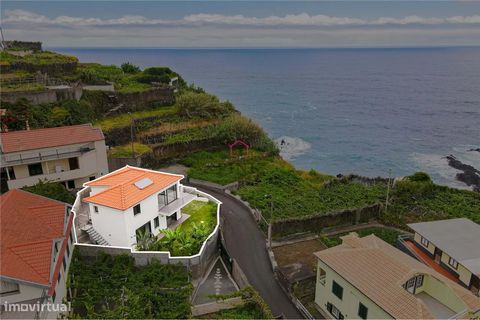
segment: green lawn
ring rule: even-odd
[[[217,205],[213,202],[206,202],[195,200],[189,204],[182,209],[183,213],[190,215],[188,219],[177,228],[180,230],[186,232],[192,232],[194,225],[200,225],[205,224],[209,229],[209,233],[211,233],[215,227],[217,222],[217,216],[216,218],[217,209]]]
[[[367,236],[373,234],[393,246],[395,246],[399,235],[403,234],[398,231],[385,228],[380,228],[374,227],[376,228],[368,228],[355,231],[361,237]],[[342,240],[340,238],[348,233],[339,234],[334,236],[326,237],[322,237],[321,241],[328,247],[332,247],[341,244]]]
[[[177,108],[174,106],[170,106],[166,107],[159,107],[155,109],[142,111],[134,112],[130,114],[122,114],[117,116],[104,119],[96,122],[94,125],[98,127],[101,127],[104,132],[107,132],[113,129],[118,128],[129,126],[131,124],[132,118],[137,119],[145,118],[155,116],[161,116],[172,115],[177,112]]]

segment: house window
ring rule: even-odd
[[[95,180],[95,176],[91,176],[90,178],[89,176],[89,181],[91,181]]]
[[[368,312],[368,308],[360,302],[359,304],[358,313],[359,318],[363,319],[367,319]]]
[[[29,173],[30,176],[41,175],[43,174],[43,171],[41,163],[34,163],[36,164],[32,164],[28,165],[28,169]]]
[[[418,275],[416,278],[416,282],[415,287],[418,288],[422,286],[423,284],[424,276],[422,275]]]
[[[70,171],[71,170],[79,169],[79,164],[78,159],[77,157],[73,157],[68,159]]]
[[[138,205],[134,206],[133,209],[134,216],[141,213],[141,208],[139,203]]]
[[[75,184],[74,180],[69,180],[68,179],[67,184],[68,189],[73,189],[75,188]]]
[[[154,228],[158,228],[159,226],[159,217],[156,217],[154,220]]]
[[[55,302],[56,296],[56,291],[54,291],[52,295],[52,301]]]
[[[15,174],[14,168],[12,167],[8,167],[8,170],[7,168],[9,177],[10,180],[14,180],[16,179]]]
[[[454,259],[450,257],[449,258],[448,264],[453,268],[456,269],[458,268],[458,262]]]
[[[429,241],[423,237],[421,237],[421,244],[426,247],[430,246],[429,245]]]
[[[0,281],[0,296],[15,294],[19,293],[19,285],[15,283],[4,281]]]
[[[61,274],[59,271],[58,276],[58,278],[57,281],[59,285],[61,278]]]
[[[73,229],[70,233],[69,238],[70,242],[73,242]]]
[[[325,270],[324,270],[320,268],[318,270],[318,281],[321,285],[325,285],[326,281],[326,274]]]
[[[55,242],[54,247],[54,256],[53,254],[54,259],[56,258],[58,251],[58,246],[57,242]]]
[[[67,256],[70,256],[70,248],[68,243],[66,247]]]
[[[332,286],[332,293],[336,296],[341,300],[342,300],[343,296],[343,287],[342,287],[335,281],[333,281]]]
[[[333,303],[327,302],[327,308],[328,312],[333,315],[335,319],[344,319],[344,318],[343,314],[332,304]]]
[[[94,211],[95,213],[99,213],[99,211],[98,206],[93,206]]]
[[[62,266],[64,271],[66,271],[66,262],[65,257],[64,255],[62,262]]]

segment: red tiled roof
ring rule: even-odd
[[[155,193],[165,188],[182,179],[183,175],[178,175],[143,169],[134,167],[127,166],[95,180],[86,183],[87,186],[105,186],[109,188],[83,200],[85,201],[121,210],[125,210],[129,208]],[[150,179],[152,183],[148,186],[142,189],[138,188],[134,183],[146,178]]]
[[[90,124],[84,124],[80,125],[68,126],[61,127],[16,131],[1,133],[0,135],[2,152],[7,153],[30,150],[60,146],[104,140],[104,136],[100,128],[95,128]]]
[[[1,254],[0,275],[11,278],[49,286],[50,282],[53,240],[65,236],[64,224],[65,210],[65,204],[61,202],[23,191],[14,189],[0,196],[1,207],[0,216]]]

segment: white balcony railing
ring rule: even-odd
[[[165,206],[159,209],[159,214],[163,215],[168,216],[184,207],[192,201],[197,197],[197,195],[185,192],[180,192],[181,196],[172,202]]]

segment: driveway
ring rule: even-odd
[[[227,249],[231,255],[239,264],[250,283],[259,293],[270,307],[275,317],[282,314],[285,318],[292,319],[304,319],[298,311],[279,285],[274,276],[266,249],[266,239],[249,211],[240,203],[236,200],[222,192],[213,189],[201,187],[191,184],[200,190],[210,194],[222,202],[221,213],[224,218],[223,231],[226,243]]]

